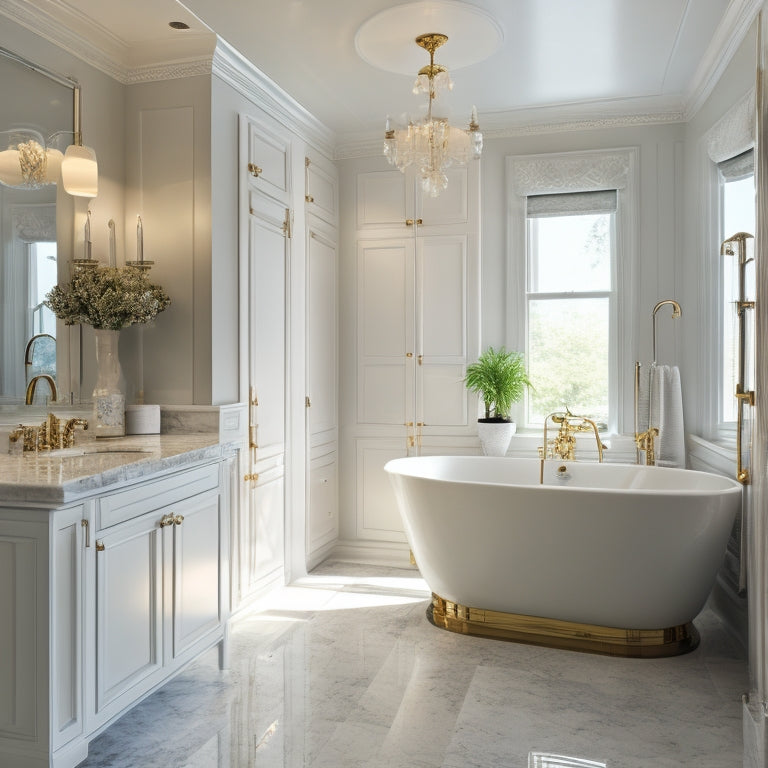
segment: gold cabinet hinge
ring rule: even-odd
[[[305,407],[307,408],[311,408],[311,400],[309,396],[306,396],[305,399]]]
[[[88,548],[91,546],[90,541],[90,534],[89,523],[87,519],[81,519],[81,527],[85,529],[85,547]]]
[[[308,194],[306,195],[305,196],[305,202],[309,203],[313,203],[314,201],[314,197]]]
[[[282,226],[282,230],[284,234],[288,239],[292,239],[291,214],[290,209],[286,207],[285,212],[285,218]]]

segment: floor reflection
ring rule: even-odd
[[[213,650],[123,717],[91,743],[86,768],[310,768],[466,768],[500,766],[641,768],[645,766],[714,768],[741,763],[741,694],[746,687],[746,662],[711,611],[704,611],[696,622],[703,638],[700,648],[684,657],[655,660],[616,659],[455,635],[431,626],[424,617],[430,595],[416,571],[327,562],[304,580],[269,597],[232,625],[231,670],[220,674]],[[582,755],[582,763],[528,762],[535,753],[546,756]]]

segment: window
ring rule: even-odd
[[[718,370],[720,374],[718,404],[718,424],[721,433],[734,430],[737,416],[737,402],[734,395],[738,378],[738,318],[734,303],[739,297],[739,266],[737,256],[720,255],[718,251],[714,257],[721,260],[718,270],[720,277],[720,336]],[[718,164],[720,223],[720,242],[739,232],[755,233],[755,207],[754,154],[752,149]],[[748,300],[755,297],[754,264],[750,264],[745,271],[745,295]],[[754,324],[753,313],[746,312],[747,330]],[[753,239],[747,241],[748,256],[752,257]],[[748,382],[751,374],[747,370]]]
[[[44,303],[47,294],[57,283],[57,257],[56,252],[57,246],[55,242],[37,242],[29,245],[30,262],[29,301],[31,316],[31,328],[28,336],[45,333],[55,336],[56,330],[56,323],[54,314]]]
[[[526,354],[530,376],[536,388],[527,398],[526,423],[532,426],[542,424],[547,414],[567,406],[572,412],[595,419],[606,430],[617,407],[612,396],[611,360],[615,360],[616,328],[616,253],[615,216],[617,208],[617,191],[602,191],[528,196],[527,201],[527,244],[525,304]]]
[[[634,429],[633,386],[637,344],[634,325],[638,302],[636,254],[638,239],[638,147],[510,156],[506,158],[508,222],[508,276],[506,348],[524,351],[535,390],[514,413],[520,429],[539,432],[545,415],[566,405],[576,414],[593,418],[613,437]]]

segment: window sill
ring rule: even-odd
[[[736,473],[737,457],[735,445],[730,442],[712,442],[697,435],[689,434],[687,438],[688,462],[692,469],[712,472],[733,478]]]

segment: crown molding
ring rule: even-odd
[[[764,0],[731,0],[695,74],[684,104],[685,121],[692,119],[702,107],[712,92],[764,4]]]
[[[178,78],[210,73],[215,37],[213,33],[194,33],[175,40],[165,40],[131,47],[117,35],[66,3],[56,1],[48,2],[44,9],[28,0],[0,0],[0,13],[22,26],[122,84],[130,84]]]
[[[214,75],[220,78],[279,122],[287,126],[295,126],[295,132],[300,135],[329,157],[333,157],[334,133],[252,63],[225,41],[218,37],[213,57],[212,69]]]
[[[686,122],[685,113],[680,109],[674,109],[606,115],[606,104],[597,103],[588,109],[582,104],[581,112],[595,112],[594,116],[575,117],[567,114],[569,108],[563,107],[496,113],[481,125],[485,140],[579,131],[600,130]],[[376,134],[370,132],[340,136],[334,155],[335,160],[354,159],[376,156],[382,153],[383,131]]]

